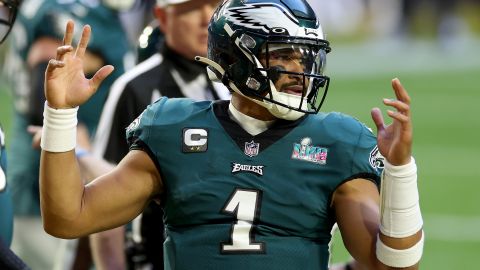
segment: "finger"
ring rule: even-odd
[[[94,76],[90,80],[90,86],[92,90],[96,91],[104,79],[113,72],[114,68],[114,67],[110,65],[105,65],[107,66],[104,66],[96,72]]]
[[[91,34],[91,28],[89,25],[85,25],[83,29],[82,34],[80,41],[76,50],[75,57],[77,57],[83,59],[86,51]]]
[[[70,19],[67,23],[65,32],[63,40],[63,45],[72,45],[72,42],[74,34],[74,22],[71,20]]]
[[[392,118],[399,121],[404,124],[408,124],[410,120],[410,117],[401,113],[397,111],[387,110],[387,114]]]
[[[57,50],[57,54],[56,59],[62,61],[63,61],[66,54],[71,52],[73,51],[73,47],[69,45],[63,45],[65,46],[58,47]]]
[[[42,126],[30,125],[27,128],[27,132],[32,135],[34,135],[38,132],[42,130]]]
[[[47,74],[49,74],[55,70],[55,69],[64,67],[65,66],[65,62],[54,59],[50,59],[46,71]]]
[[[402,101],[406,103],[406,104],[410,104],[411,99],[406,90],[403,86],[398,78],[394,78],[392,81],[392,88],[394,89],[397,99]]]
[[[31,144],[33,149],[38,149],[40,148],[40,144],[42,133],[42,126],[29,125],[27,128],[28,133],[32,135],[32,144]]]
[[[377,128],[377,131],[380,131],[386,128],[385,127],[383,116],[380,109],[378,108],[374,108],[371,110],[371,114],[373,121],[375,124]]]
[[[389,99],[384,99],[383,101],[385,105],[393,107],[398,111],[406,115],[409,115],[410,113],[410,106],[402,101]]]
[[[35,133],[32,139],[32,143],[31,145],[33,149],[40,149],[41,147],[40,148],[41,143],[42,133],[40,130],[39,132]]]

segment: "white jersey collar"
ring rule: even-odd
[[[250,134],[250,135],[255,136],[267,130],[275,121],[276,120],[266,121],[260,120],[249,116],[242,113],[238,110],[230,103],[229,106],[229,115],[231,119],[241,126],[244,130]]]

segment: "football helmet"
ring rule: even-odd
[[[325,40],[321,26],[313,10],[305,0],[225,0],[216,10],[210,22],[209,29],[208,58],[197,57],[197,61],[206,62],[211,79],[221,81],[232,90],[265,107],[276,117],[289,120],[295,120],[307,113],[317,113],[324,101],[327,93],[330,79],[322,74],[326,64],[326,54],[330,51],[329,42]]]
[[[15,21],[20,3],[20,1],[18,0],[0,0],[0,45],[4,41],[10,32],[13,25]]]

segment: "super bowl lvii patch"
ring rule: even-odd
[[[294,159],[306,161],[322,165],[326,164],[328,152],[327,148],[320,147],[312,145],[312,139],[307,137],[302,139],[300,143],[295,143],[293,149],[291,158]]]

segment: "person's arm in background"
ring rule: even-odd
[[[43,89],[44,75],[49,59],[55,58],[56,50],[61,44],[61,40],[50,37],[41,37],[32,44],[28,53],[27,60],[27,64],[30,74],[30,87],[31,91],[29,100],[28,113],[31,125],[43,125],[43,106],[45,99]]]

